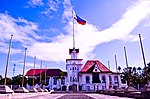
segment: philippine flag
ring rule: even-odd
[[[86,24],[86,21],[79,17],[80,16],[75,15],[74,18],[79,24],[84,25]]]

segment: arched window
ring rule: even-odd
[[[114,81],[117,82],[118,82],[118,76],[114,76]]]
[[[86,76],[86,83],[90,83],[90,77],[88,76]]]
[[[53,80],[53,84],[56,85],[57,83],[57,77],[54,77]]]
[[[74,67],[74,70],[76,70],[76,67]]]
[[[74,70],[74,66],[73,69],[71,70]]]
[[[105,75],[102,75],[102,83],[105,83],[106,81]]]
[[[72,76],[70,76],[70,82],[72,82]]]
[[[109,81],[112,82],[112,78],[109,74]]]
[[[61,79],[61,84],[65,84],[65,78],[63,76]]]

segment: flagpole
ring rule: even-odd
[[[141,37],[140,33],[139,36],[141,48],[143,59],[144,65],[145,67],[146,79],[147,84],[149,84],[148,81],[148,71],[147,70],[145,58],[144,51],[141,38]]]
[[[6,66],[5,75],[4,85],[6,85],[6,81],[7,77],[8,68],[10,56],[10,51],[12,44],[12,39],[13,35],[11,35],[11,39],[10,40],[8,53]]]
[[[127,57],[126,48],[124,46],[124,51],[126,63],[128,75],[127,83],[128,81],[128,88],[130,86],[130,82],[129,75],[129,70]]]
[[[27,48],[25,48],[24,61],[23,71],[22,80],[22,88],[24,84],[24,73],[25,69],[26,57],[26,52]]]
[[[33,77],[32,81],[33,79],[32,86],[34,89],[34,82],[35,70],[35,65],[36,55],[34,58],[34,69],[33,73]]]
[[[117,56],[115,54],[115,60],[116,68],[116,72],[118,72],[117,67]]]
[[[108,67],[110,71],[110,63],[108,59]]]
[[[75,48],[75,41],[74,28],[74,16],[73,9],[72,7],[72,12],[73,24],[73,48]]]
[[[42,60],[41,62],[40,73],[40,85],[41,83],[41,74],[42,64]]]
[[[46,78],[47,74],[46,76],[47,66],[45,66],[45,77],[44,84],[46,87]]]

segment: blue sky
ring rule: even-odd
[[[13,76],[13,70],[14,64],[16,64],[15,75],[22,74],[22,70],[24,57],[24,48],[27,47],[26,71],[33,68],[33,57],[36,56],[36,68],[40,68],[40,62],[43,61],[43,68],[59,68],[65,71],[65,60],[70,58],[69,53],[69,48],[73,48],[72,35],[72,7],[73,7],[77,15],[81,17],[87,21],[87,25],[80,25],[75,21],[74,27],[75,31],[75,46],[80,49],[79,58],[83,59],[83,63],[90,59],[99,59],[103,64],[108,65],[108,61],[110,61],[111,70],[115,72],[115,54],[117,57],[118,65],[124,68],[125,64],[124,52],[123,47],[126,47],[128,58],[129,66],[144,67],[140,47],[138,35],[140,33],[142,37],[143,46],[145,51],[146,63],[150,62],[150,51],[149,42],[150,34],[149,36],[150,26],[150,0],[85,0],[16,0],[1,0],[0,5],[0,69],[0,74],[4,76],[7,55],[9,42],[11,33],[13,36],[11,52],[8,73],[8,77]]]

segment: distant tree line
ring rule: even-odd
[[[21,85],[22,83],[22,75],[20,74],[11,78],[5,78],[7,79],[6,82],[7,80],[6,84],[9,85]],[[3,75],[0,75],[0,85],[3,85],[4,83],[4,79],[6,79],[1,76]],[[25,81],[24,85],[26,85],[27,79],[28,78],[24,77],[24,81]]]

